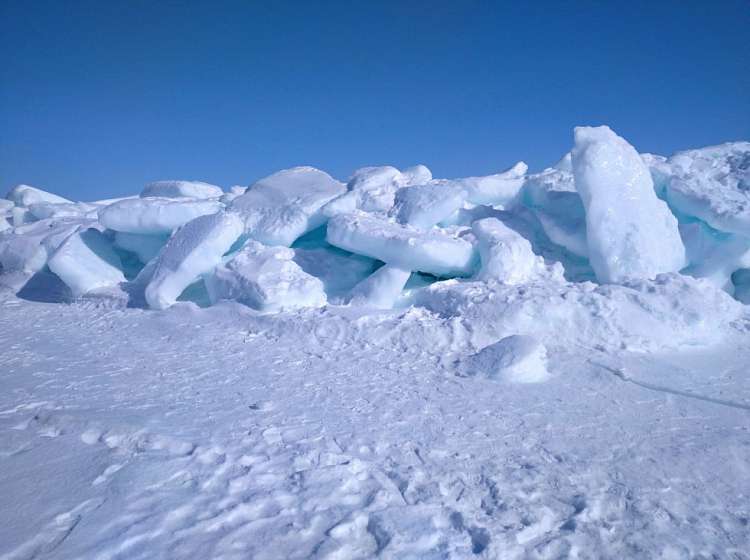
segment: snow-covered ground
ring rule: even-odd
[[[750,232],[745,225],[750,199],[750,144],[740,142],[677,154],[670,158],[641,154],[607,128],[577,130],[573,152],[553,167],[531,176],[523,164],[489,177],[434,179],[426,167],[359,169],[346,185],[311,167],[294,168],[226,193],[207,183],[165,180],[146,187],[140,197],[80,204],[25,185],[12,190],[0,212],[0,559],[45,558],[750,558],[750,306]]]

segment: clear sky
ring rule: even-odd
[[[138,193],[146,182],[159,179],[198,179],[225,186],[247,184],[278,169],[304,164],[319,167],[344,180],[357,166],[427,164],[438,178],[494,173],[522,159],[537,169],[553,163],[571,147],[573,125],[607,123],[642,151],[662,153],[750,137],[750,4],[749,0],[564,2],[387,1],[155,1],[0,0],[0,191],[24,182],[81,200]]]

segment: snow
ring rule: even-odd
[[[352,291],[351,304],[358,306],[369,307],[377,309],[390,309],[394,307],[411,275],[411,271],[390,265],[384,265],[356,286]]]
[[[510,335],[493,344],[487,346],[477,353],[469,356],[459,364],[459,368],[465,376],[483,376],[507,383],[533,383],[544,382],[549,378],[546,348],[535,337],[527,335]]]
[[[74,233],[61,243],[49,259],[48,264],[50,270],[60,278],[68,287],[75,298],[82,295],[98,289],[113,287],[125,281],[120,260],[114,251],[110,241],[99,231],[92,228]]]
[[[327,239],[329,243],[342,249],[374,258],[401,268],[439,275],[468,275],[472,273],[475,265],[475,252],[471,243],[465,240],[437,230],[425,231],[391,222],[386,219],[364,214],[337,215],[329,221],[327,232]]]
[[[256,240],[268,245],[290,246],[296,239],[324,224],[327,218],[320,210],[326,202],[344,192],[345,186],[326,173],[312,167],[298,167],[278,172],[255,183],[242,195],[234,199],[229,207],[243,216],[247,233]]]
[[[221,263],[221,258],[231,247],[243,232],[243,222],[237,214],[230,212],[219,212],[194,219],[174,233],[156,259],[151,277],[145,289],[145,298],[149,306],[156,309],[164,309],[172,305],[186,288],[201,275],[210,272]]]
[[[294,261],[295,251],[285,247],[268,247],[251,240],[226,263],[218,267],[204,279],[210,299],[214,303],[224,299],[237,301],[263,312],[287,311],[309,307],[320,307],[326,304],[326,295],[321,280],[304,272]]]
[[[575,146],[572,152],[572,161],[576,187],[581,196],[586,211],[587,244],[590,261],[599,281],[605,283],[620,283],[628,279],[651,278],[660,273],[679,271],[685,264],[685,250],[679,235],[677,221],[664,202],[656,198],[649,170],[633,147],[607,127],[579,127],[575,129]]]
[[[139,198],[118,201],[99,210],[97,219],[107,228],[121,232],[151,235],[169,233],[186,223],[200,216],[217,213],[223,207],[219,202],[206,200],[185,200],[162,198]]]
[[[222,194],[184,182],[162,185],[161,195],[74,203],[28,187],[16,189],[0,210],[0,497],[0,558],[568,558],[740,558],[750,547],[748,526],[750,375],[750,239],[742,225],[747,179],[746,142],[663,156],[640,154],[607,128],[577,130],[575,148],[552,167],[530,175],[524,163],[490,178],[436,179],[425,166],[359,168],[345,184],[314,168],[294,168]]]
[[[219,198],[224,194],[220,187],[208,183],[197,181],[164,180],[150,183],[144,188],[140,195],[141,198],[152,197],[179,198],[183,197],[200,199]]]

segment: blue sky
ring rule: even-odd
[[[523,159],[536,169],[555,162],[572,144],[572,126],[607,123],[642,151],[662,153],[750,137],[750,1],[683,2],[472,2],[311,2],[42,1],[0,0],[0,191],[24,182],[81,200],[138,193],[146,182],[159,179],[198,179],[222,185],[247,184],[278,169],[304,164],[317,166],[344,180],[357,166],[383,164],[406,166],[423,162],[439,177],[489,174]]]

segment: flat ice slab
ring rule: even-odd
[[[327,241],[333,245],[346,250],[380,260],[406,270],[419,271],[439,275],[471,275],[475,266],[475,251],[471,243],[465,240],[437,230],[423,231],[415,228],[394,223],[386,219],[364,214],[337,215],[329,221],[327,232]]]
[[[106,227],[116,231],[149,235],[169,233],[184,224],[200,216],[217,213],[223,207],[218,201],[204,200],[187,200],[163,198],[135,198],[118,201],[101,209],[98,214],[100,223]]]
[[[182,197],[203,199],[220,197],[224,194],[222,189],[218,186],[203,182],[197,181],[169,180],[163,180],[150,183],[144,188],[140,195],[142,197],[153,197],[182,198]]]

